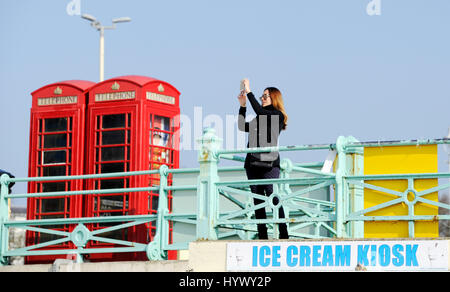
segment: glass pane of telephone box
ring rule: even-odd
[[[118,229],[120,230],[116,230],[107,232],[96,233],[100,237],[112,239],[121,240],[126,240],[128,236],[128,229]],[[113,222],[109,223],[100,223],[97,225],[101,228],[106,228],[114,226],[121,224],[122,223]],[[103,213],[102,216],[110,216],[109,213]],[[101,242],[95,241],[95,243],[99,243]],[[104,214],[108,214],[109,215],[104,215]]]
[[[124,188],[125,186],[125,184],[124,179],[109,179],[107,180],[101,180],[100,187],[102,189],[107,189]]]
[[[103,129],[117,128],[121,128],[125,127],[126,123],[125,124],[126,119],[125,118],[125,114],[116,114],[114,115],[106,115],[102,117],[102,121]]]
[[[63,198],[56,198],[54,199],[42,199],[42,213],[62,212],[65,212],[65,199]]]
[[[49,182],[47,183],[42,183],[42,192],[56,192],[65,191],[66,189],[66,182]]]
[[[67,121],[67,117],[63,117],[65,118],[59,118],[45,119],[45,132],[50,132],[67,131],[67,127],[68,125]]]
[[[171,130],[170,127],[170,118],[155,115],[154,117],[153,124],[151,120],[151,126],[150,124],[151,129],[153,129],[150,143],[151,145],[167,147],[169,139],[169,134],[163,132],[159,130],[161,130],[169,132]]]
[[[42,177],[43,176],[65,176],[66,174],[66,166],[64,165],[60,165],[62,166],[51,166],[43,167]]]
[[[58,151],[44,151],[43,154],[43,164],[63,163],[66,163],[67,160],[66,155],[66,150],[60,150]]]
[[[170,131],[170,118],[157,115],[154,116],[153,125],[151,120],[151,128],[156,129],[158,129],[166,131]]]
[[[103,196],[101,197],[100,198],[100,209],[101,211],[108,210],[121,210],[123,209],[124,197],[122,196]],[[117,215],[122,215],[121,213],[117,213]]]
[[[158,210],[159,196],[157,194],[153,194],[151,197],[151,206],[152,204],[151,209],[152,211],[156,211]]]
[[[126,171],[124,168],[125,163],[106,163],[101,165],[101,173],[111,173],[122,172]]]
[[[106,131],[102,132],[102,145],[125,144],[125,132],[124,130],[120,130],[118,131]]]
[[[124,160],[125,158],[125,151],[124,147],[106,147],[101,149],[101,160],[103,161],[107,161]]]
[[[66,147],[67,145],[67,134],[53,134],[51,135],[44,135],[44,148],[53,148]]]

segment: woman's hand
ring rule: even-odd
[[[244,80],[243,78],[244,90],[245,94],[248,94],[250,91],[251,93],[251,91],[249,83],[249,79],[245,78]]]
[[[241,91],[238,97],[239,102],[241,107],[246,107],[246,97],[245,90]]]

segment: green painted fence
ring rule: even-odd
[[[338,137],[336,144],[308,145],[268,148],[228,150],[220,149],[220,141],[212,129],[206,129],[199,142],[201,146],[198,154],[199,168],[171,169],[164,165],[157,171],[140,171],[91,175],[27,178],[11,178],[4,174],[0,179],[0,265],[7,265],[9,257],[39,255],[76,255],[77,261],[82,262],[85,254],[100,253],[145,252],[149,260],[162,260],[167,258],[167,251],[187,249],[189,242],[195,240],[256,239],[256,224],[268,223],[270,234],[277,239],[277,223],[288,223],[290,238],[361,238],[364,234],[364,221],[403,220],[410,222],[421,220],[450,220],[450,215],[416,215],[412,211],[408,215],[394,216],[367,216],[366,213],[387,207],[402,200],[411,206],[419,202],[450,210],[450,205],[424,199],[424,195],[450,188],[450,183],[445,183],[428,190],[415,191],[416,200],[410,202],[404,194],[367,184],[366,180],[406,179],[411,182],[415,179],[432,178],[449,179],[450,172],[425,174],[396,174],[364,176],[355,166],[362,163],[361,150],[366,147],[409,145],[450,144],[450,139],[410,141],[373,142],[363,143],[352,137]],[[11,221],[8,212],[8,200],[21,198],[143,192],[159,190],[158,213],[151,215],[141,215]],[[246,180],[242,163],[244,157],[236,155],[252,152],[266,152],[274,150],[282,152],[323,150],[336,151],[338,166],[335,172],[325,172],[321,170],[324,163],[294,163],[288,159],[282,159],[280,179]],[[8,194],[8,185],[12,182],[19,183],[67,180],[80,180],[143,175],[160,174],[160,185],[156,186],[99,190],[41,193]],[[103,233],[154,222],[156,226],[156,233],[153,241],[145,244],[103,237]],[[58,239],[13,250],[8,248],[8,234],[10,227],[60,236]],[[364,210],[363,194],[365,187],[396,195],[397,199]],[[274,193],[268,197],[250,193],[249,184],[274,184]],[[92,223],[117,223],[113,226],[91,232],[86,226]],[[58,231],[44,227],[73,224],[77,227],[71,232]],[[111,243],[117,246],[109,248],[88,248],[88,241]],[[254,210],[266,207],[268,218],[260,221],[254,218]],[[76,249],[44,249],[47,247],[71,241]],[[239,166],[219,167],[220,160],[234,160]],[[174,204],[171,213],[167,196],[168,191],[173,191]],[[174,240],[169,244],[169,224],[173,224]],[[281,205],[285,210],[286,218],[278,218],[278,209]],[[174,176],[173,185],[168,187],[167,178],[170,173]],[[253,198],[261,199],[263,203],[254,206]],[[409,236],[414,238],[414,227],[409,229]],[[274,197],[279,198],[279,204],[274,204]]]

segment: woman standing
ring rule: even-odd
[[[288,117],[285,111],[281,92],[277,88],[271,87],[266,88],[261,98],[262,104],[259,104],[254,95],[251,91],[248,79],[243,79],[243,89],[238,97],[240,105],[238,120],[238,129],[249,133],[248,143],[247,147],[251,148],[260,147],[274,147],[278,146],[278,138],[281,131],[286,129]],[[258,153],[248,153],[246,157],[244,166],[249,180],[256,179],[268,179],[279,178],[280,174],[280,160],[278,151]],[[273,185],[250,185],[252,193],[269,196],[273,193]],[[246,101],[247,97],[257,117],[249,122],[245,122],[246,110]],[[266,224],[258,224],[258,235],[259,239],[268,239]],[[284,223],[279,225],[280,239],[288,239],[288,234],[287,227]],[[256,219],[266,219],[265,207],[255,210]],[[279,218],[285,218],[284,210],[281,206],[279,209]],[[255,206],[264,202],[264,201],[255,198],[254,201]],[[276,205],[280,202],[275,196],[273,204]]]

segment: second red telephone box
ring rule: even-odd
[[[176,117],[180,115],[179,102],[179,91],[169,83],[153,78],[142,76],[124,76],[104,81],[90,88],[89,92],[88,121],[86,132],[88,139],[86,173],[94,174],[157,169],[164,164],[172,168],[178,168],[179,158],[179,121]],[[85,198],[84,213],[85,217],[149,214],[157,213],[158,192],[135,192],[129,193],[90,195]],[[88,184],[88,189],[106,189],[130,187],[139,187],[159,184],[159,175],[150,175],[135,177],[124,177],[92,180]],[[125,230],[117,230],[100,236],[116,239],[147,243],[153,239],[156,224],[150,224],[146,226],[131,227]],[[139,254],[115,253],[117,254],[89,254],[89,260],[94,261],[145,259],[145,253]],[[110,224],[93,224],[89,229],[96,230],[110,226]],[[103,243],[91,243],[90,247],[104,247],[112,245]],[[171,181],[169,176],[169,186]],[[169,193],[169,203],[171,198]]]

